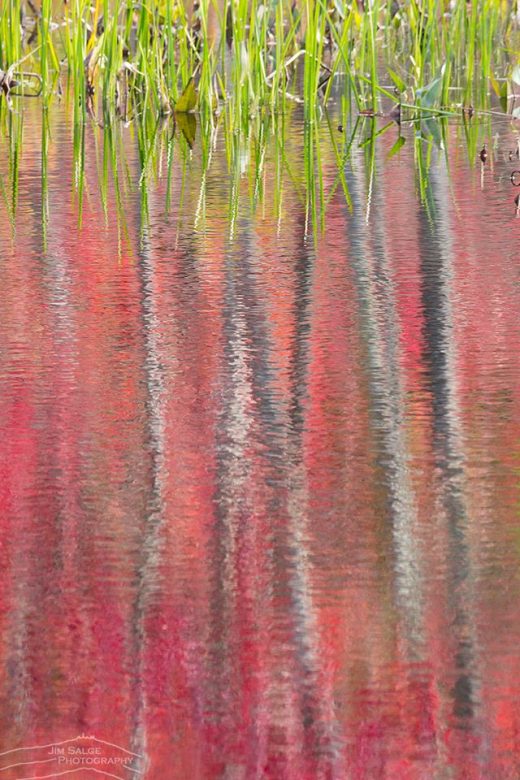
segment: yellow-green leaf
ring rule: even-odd
[[[399,75],[394,71],[387,67],[388,76],[389,75],[397,89],[401,93],[405,92],[406,88],[406,85]]]
[[[175,120],[178,127],[182,132],[191,150],[195,141],[196,131],[196,127],[197,125],[195,116],[186,112],[175,113]]]
[[[391,159],[395,154],[397,154],[402,147],[405,143],[405,137],[401,136],[399,136],[395,143],[393,145],[389,152],[388,151],[387,159]]]
[[[193,77],[191,77],[182,93],[179,97],[175,105],[175,113],[186,113],[194,110],[197,103],[197,91]]]

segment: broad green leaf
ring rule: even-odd
[[[420,100],[420,104],[426,107],[431,107],[436,103],[437,103],[441,95],[442,89],[443,78],[445,66],[443,65],[438,76],[433,81],[416,91],[417,98]]]
[[[490,77],[490,81],[494,91],[497,96],[500,96],[500,86],[495,77],[491,74]]]
[[[502,109],[506,114],[508,105],[508,82],[507,80],[499,82],[497,80],[492,74],[490,80],[492,86],[495,93],[499,99],[500,105]]]
[[[438,100],[440,96],[442,87],[442,78],[438,77],[427,85],[417,90],[416,95],[420,102],[420,104],[426,107],[432,107]]]
[[[195,109],[197,102],[197,93],[195,83],[193,77],[191,77],[183,92],[179,97],[175,105],[175,113],[185,113],[193,111]]]
[[[195,116],[187,112],[175,112],[175,120],[178,127],[182,132],[191,150],[195,141],[196,129],[197,125]]]
[[[395,143],[393,145],[388,153],[387,158],[388,159],[392,158],[395,154],[397,154],[402,147],[405,143],[405,137],[403,136],[399,136]]]
[[[399,75],[389,68],[387,68],[388,74],[399,91],[401,93],[405,92],[406,89],[406,85]]]
[[[437,118],[432,117],[430,118],[423,118],[421,122],[421,129],[424,138],[433,143],[439,148],[443,147],[442,138]]]

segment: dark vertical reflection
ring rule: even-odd
[[[432,428],[435,465],[440,474],[441,494],[449,535],[448,558],[448,594],[453,615],[454,661],[454,677],[451,691],[454,721],[457,728],[472,731],[478,728],[475,722],[475,712],[479,699],[477,664],[475,641],[473,579],[470,543],[468,537],[468,516],[464,484],[465,480],[464,447],[461,428],[459,391],[457,385],[457,348],[454,340],[453,309],[457,304],[452,288],[454,255],[448,174],[441,155],[434,163],[428,183],[427,194],[431,207],[429,213],[424,207],[419,211],[421,259],[422,297],[424,316],[425,357],[428,383],[432,401]],[[470,741],[468,750],[474,753],[474,743]]]

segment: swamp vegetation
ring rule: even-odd
[[[101,110],[104,122],[112,112],[127,120],[150,106],[158,115],[197,109],[209,116],[226,109],[238,127],[260,111],[283,112],[289,101],[303,102],[306,119],[311,120],[327,104],[335,75],[345,74],[345,99],[360,111],[378,111],[383,96],[398,104],[420,106],[423,110],[488,109],[491,94],[496,93],[506,111],[515,91],[511,87],[518,75],[518,33],[520,11],[516,0],[440,0],[327,2],[320,0],[261,2],[252,0],[197,0],[190,4],[169,0],[149,3],[130,0],[74,0],[60,4],[49,0],[10,0],[2,3],[0,14],[0,63],[3,93],[41,93],[44,104],[71,89],[76,117]]]
[[[23,116],[30,102],[41,106],[42,191],[44,204],[51,106],[63,103],[71,120],[75,159],[75,189],[81,206],[84,180],[85,128],[89,123],[97,130],[104,153],[102,188],[111,169],[118,193],[124,154],[121,128],[130,128],[139,146],[142,168],[139,182],[146,214],[146,182],[152,171],[166,171],[170,183],[174,145],[178,139],[182,156],[190,154],[198,130],[203,170],[207,172],[218,133],[224,133],[229,173],[242,166],[246,147],[253,200],[259,200],[267,146],[273,142],[279,161],[275,168],[289,164],[284,144],[291,133],[292,116],[297,116],[304,132],[303,193],[308,215],[307,225],[323,224],[324,206],[340,186],[349,205],[351,201],[344,168],[354,145],[361,144],[373,158],[374,139],[393,127],[396,138],[390,154],[396,154],[405,142],[400,126],[407,121],[414,129],[419,189],[423,193],[433,147],[445,148],[447,119],[460,124],[467,141],[468,155],[475,160],[481,143],[492,146],[490,118],[518,125],[520,114],[520,7],[516,0],[455,0],[326,2],[322,0],[259,2],[255,0],[202,0],[187,4],[170,0],[149,3],[130,0],[76,0],[60,3],[49,0],[10,0],[0,5],[0,126],[10,163],[0,182],[2,196],[12,219],[16,206],[16,177],[23,136]],[[326,194],[322,181],[320,139],[327,135],[338,167],[332,191]],[[200,205],[204,200],[205,173],[201,179]]]

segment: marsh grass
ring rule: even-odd
[[[158,207],[168,221],[176,224],[179,237],[189,222],[199,236],[211,232],[215,217],[215,189],[218,185],[219,218],[224,225],[230,242],[234,240],[242,214],[257,214],[279,234],[286,229],[288,215],[296,205],[303,217],[302,227],[305,241],[317,241],[327,227],[327,213],[341,201],[352,211],[354,199],[350,189],[353,168],[363,159],[367,183],[365,219],[372,220],[372,193],[381,174],[381,151],[384,147],[386,160],[403,152],[415,162],[417,191],[428,213],[432,211],[429,183],[432,162],[443,155],[448,166],[447,150],[455,132],[476,171],[479,146],[492,137],[491,123],[445,117],[422,118],[401,125],[384,117],[350,116],[334,92],[331,107],[310,122],[302,105],[291,103],[284,113],[259,112],[248,120],[247,128],[236,127],[229,113],[190,116],[197,128],[187,129],[171,117],[159,116],[147,103],[136,122],[112,121],[104,125],[94,122],[73,122],[63,106],[55,112],[33,103],[33,112],[0,111],[1,136],[8,142],[0,168],[0,198],[15,236],[20,167],[25,151],[24,126],[27,122],[34,140],[35,119],[40,124],[41,206],[42,241],[45,247],[50,223],[60,216],[48,193],[56,192],[56,158],[58,143],[63,144],[63,129],[57,132],[55,120],[59,115],[61,128],[69,128],[73,142],[69,180],[59,179],[65,201],[69,198],[81,233],[85,205],[99,201],[105,226],[117,225],[120,256],[132,246],[130,222],[137,206],[142,229],[152,223]],[[338,84],[339,96],[343,94],[343,84]]]
[[[23,147],[23,119],[27,100],[14,94],[32,95],[30,73],[41,79],[42,140],[41,145],[42,225],[48,225],[48,165],[53,105],[63,104],[71,117],[74,168],[73,187],[80,227],[86,188],[85,138],[91,124],[96,135],[99,179],[105,221],[109,220],[109,191],[114,194],[121,247],[129,235],[124,212],[128,191],[137,186],[143,225],[150,218],[149,191],[165,180],[165,209],[168,216],[174,204],[172,189],[179,175],[182,179],[179,212],[188,191],[195,200],[196,229],[204,229],[207,219],[207,189],[217,143],[223,146],[230,185],[227,210],[230,237],[234,234],[245,183],[252,208],[272,209],[281,230],[287,189],[292,188],[305,211],[305,235],[318,235],[325,225],[325,212],[339,191],[350,209],[353,205],[346,170],[354,149],[362,148],[368,168],[367,220],[370,215],[370,192],[376,173],[376,138],[390,131],[395,137],[388,156],[397,155],[406,141],[400,124],[412,124],[418,189],[428,209],[428,174],[434,149],[446,149],[446,119],[455,117],[465,135],[469,158],[474,160],[483,135],[483,116],[496,112],[513,122],[520,116],[518,49],[519,4],[500,0],[475,0],[471,3],[434,0],[349,2],[310,0],[264,4],[257,0],[202,0],[193,10],[172,0],[144,4],[129,0],[74,0],[64,5],[42,0],[37,16],[25,0],[11,0],[0,6],[0,65],[4,78],[0,99],[0,136],[8,142],[9,172],[0,177],[0,196],[11,224],[15,224],[19,163]],[[138,150],[139,172],[137,184],[130,175],[124,140],[130,135]],[[199,162],[196,193],[191,191],[195,143]],[[302,136],[300,159],[293,155],[295,125]],[[266,197],[266,168],[268,161],[275,185]],[[335,171],[330,182],[324,171]]]
[[[505,110],[514,110],[508,97],[514,93],[512,75],[518,62],[518,0],[368,0],[364,1],[318,0],[263,2],[256,0],[198,0],[192,8],[175,0],[155,0],[147,4],[131,0],[76,0],[63,4],[42,0],[39,7],[28,0],[10,0],[0,6],[0,69],[9,74],[21,68],[40,74],[44,105],[61,93],[64,80],[70,82],[78,122],[88,114],[105,122],[112,112],[125,121],[149,108],[161,116],[180,109],[183,93],[193,78],[198,110],[208,116],[228,109],[234,128],[245,127],[258,111],[284,112],[289,102],[303,102],[306,119],[312,122],[330,99],[332,81],[342,73],[349,104],[357,110],[382,111],[382,101],[401,102],[430,111],[455,110],[466,104],[478,109],[488,109],[492,92],[506,101]],[[15,86],[16,78],[3,86],[5,95]]]

